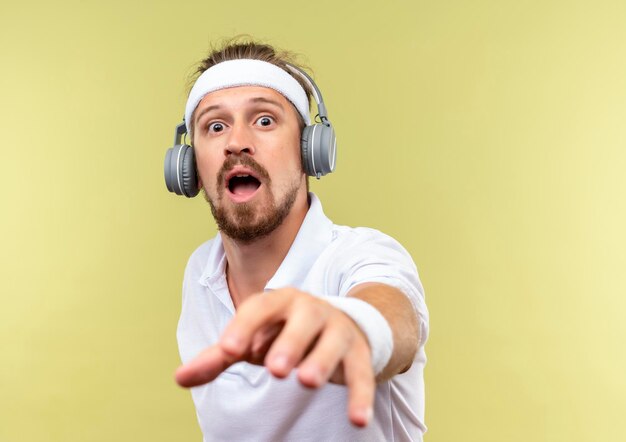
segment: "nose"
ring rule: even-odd
[[[223,155],[228,156],[232,154],[238,155],[245,153],[253,155],[255,151],[252,132],[248,126],[244,123],[235,123],[232,127],[228,137],[226,146]]]

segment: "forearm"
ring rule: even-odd
[[[387,321],[392,331],[393,341],[393,351],[389,361],[383,370],[376,378],[378,382],[390,379],[397,374],[407,371],[411,366],[418,348],[419,338],[419,321],[414,308],[407,296],[398,289],[389,285],[378,283],[363,283],[353,288],[347,295],[367,302],[378,310]]]

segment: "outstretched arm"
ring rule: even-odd
[[[354,287],[347,295],[366,301],[380,312],[387,321],[392,331],[393,341],[393,351],[390,359],[383,371],[376,376],[376,380],[380,382],[391,378],[397,374],[403,373],[408,370],[411,366],[418,348],[418,344],[420,340],[418,318],[411,302],[406,295],[396,288],[385,284],[377,283],[364,283]]]
[[[376,380],[385,380],[408,369],[417,350],[418,336],[418,327],[416,315],[410,302],[402,292],[388,285],[377,283],[364,283],[354,287],[347,295],[363,300],[376,308],[390,324],[394,341],[392,355],[384,370],[375,377],[371,362],[371,350],[366,336],[353,320],[341,311],[322,299],[292,288],[286,288],[252,296],[240,305],[233,319],[224,331],[218,343],[206,349],[197,357],[176,371],[176,380],[181,386],[191,387],[210,382],[231,365],[241,360],[265,366],[275,376],[282,378],[287,376],[294,368],[298,367],[298,379],[303,385],[317,389],[329,381],[346,385],[349,390],[348,414],[352,423],[358,426],[365,426],[371,418]]]

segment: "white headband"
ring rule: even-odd
[[[273,89],[280,93],[294,105],[306,124],[310,125],[309,102],[306,93],[295,78],[279,67],[265,61],[250,59],[239,59],[221,62],[213,66],[201,74],[192,88],[186,104],[185,115],[185,122],[188,134],[190,132],[192,115],[201,100],[211,92],[227,88],[241,86],[260,86]]]

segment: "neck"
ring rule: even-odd
[[[298,196],[290,212],[281,225],[268,235],[248,243],[235,240],[221,233],[227,261],[226,275],[229,289],[233,303],[236,308],[251,295],[262,292],[266,285],[276,272],[287,254],[303,222],[308,210],[308,195],[302,191]]]

